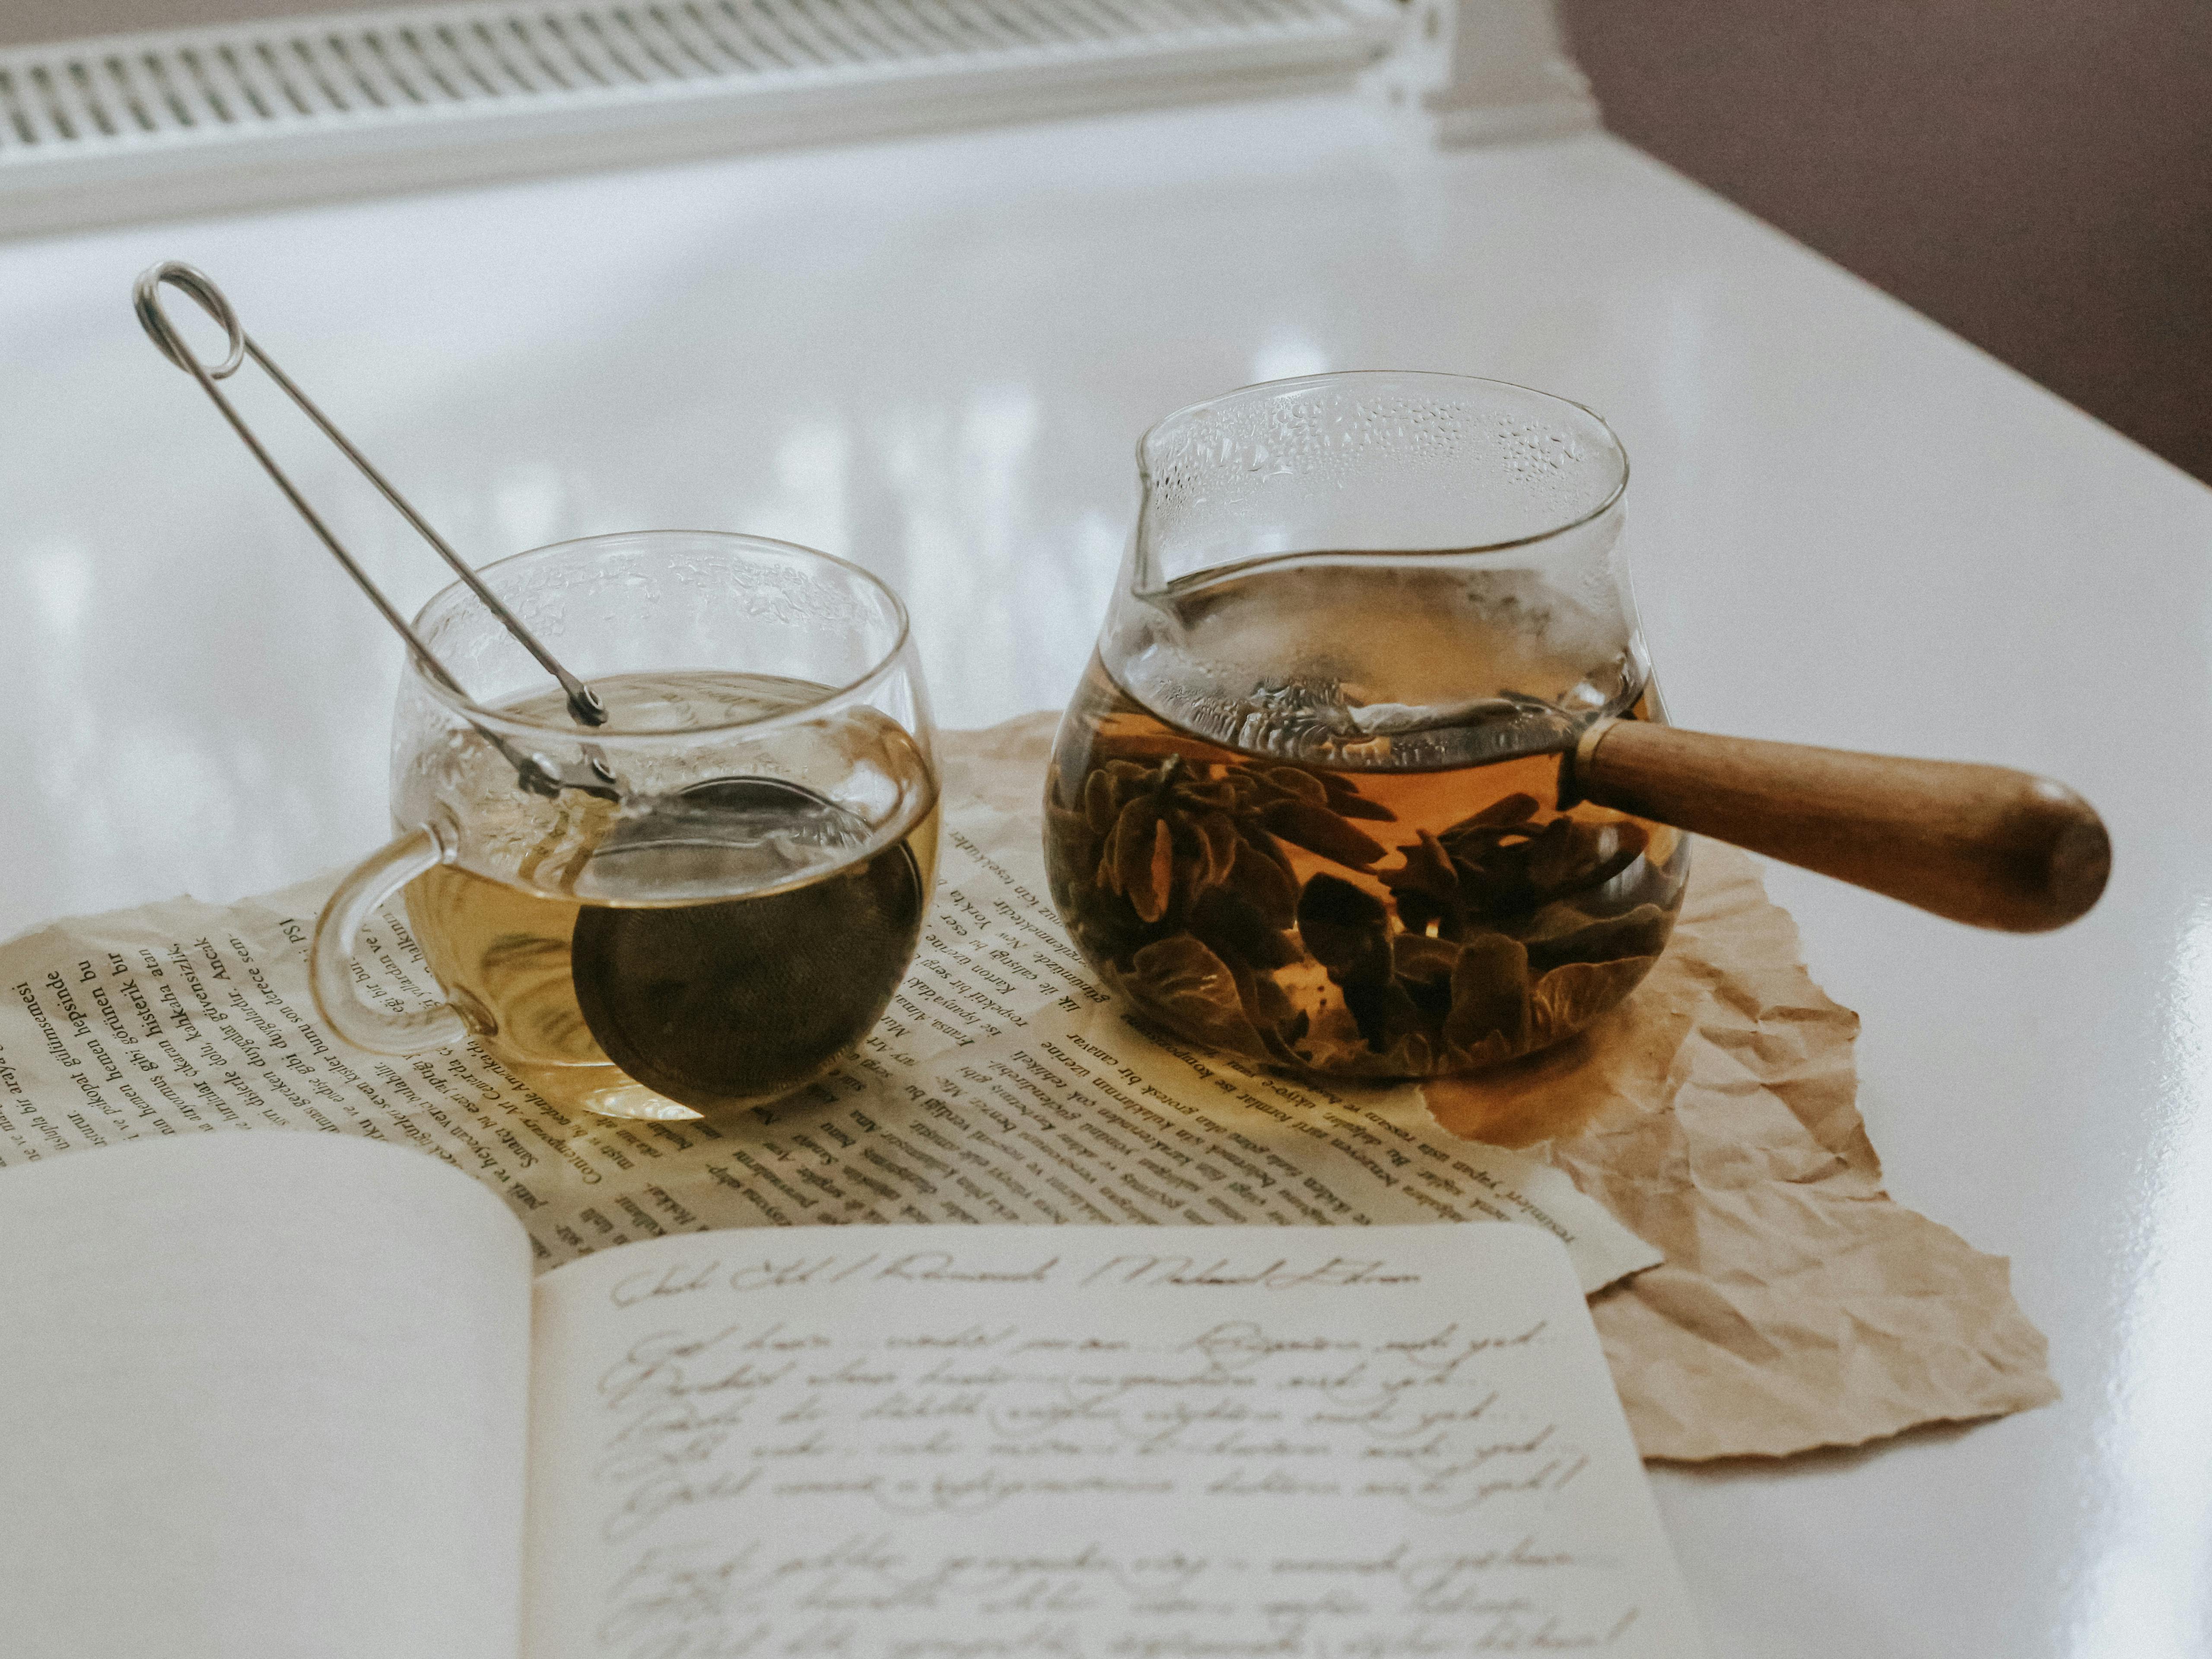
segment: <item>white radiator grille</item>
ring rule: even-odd
[[[0,227],[18,230],[337,189],[376,187],[687,153],[1263,90],[1345,76],[1382,54],[1397,26],[1395,0],[636,0],[636,3],[450,5],[97,40],[0,52]]]

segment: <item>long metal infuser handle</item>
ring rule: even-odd
[[[217,385],[252,358],[397,509],[525,650],[562,686],[571,717],[587,729],[605,724],[608,713],[595,691],[562,664],[243,329],[227,296],[204,272],[179,261],[154,265],[140,276],[134,287],[134,309],[147,334],[170,361],[192,375],[288,499],[427,671],[445,688],[466,702],[468,694],[320,518]],[[525,785],[540,792],[569,787],[604,795],[616,795],[614,775],[595,745],[585,747],[590,775],[519,753],[501,737],[484,733],[516,766]],[[194,355],[161,308],[160,289],[166,283],[187,295],[225,331],[228,350],[212,369]]]

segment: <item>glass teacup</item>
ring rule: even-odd
[[[562,692],[489,612],[457,583],[432,600],[416,621],[419,637],[472,696],[464,700],[410,662],[395,711],[392,795],[398,838],[355,870],[329,900],[315,934],[312,973],[318,1007],[340,1036],[374,1052],[410,1053],[473,1035],[550,1096],[612,1115],[677,1119],[734,1109],[785,1095],[814,1079],[878,1019],[913,955],[934,877],[939,796],[927,700],[902,605],[886,586],[855,565],[799,546],[732,534],[652,532],[588,538],[513,556],[481,575],[556,657],[591,683],[611,717],[588,731],[571,719]],[[447,1000],[431,1010],[405,1011],[364,999],[352,963],[364,922],[404,885],[409,924]]]
[[[1141,514],[1097,653],[1061,726],[1047,788],[1046,849],[1054,902],[1090,963],[1136,1006],[1177,1034],[1267,1063],[1336,1076],[1423,1077],[1491,1065],[1560,1042],[1620,1002],[1645,975],[1669,938],[1686,879],[1689,839],[1677,830],[1563,796],[1561,760],[1583,728],[1603,716],[1663,720],[1620,549],[1627,458],[1608,427],[1580,405],[1500,382],[1439,375],[1355,372],[1261,384],[1167,417],[1139,443]]]

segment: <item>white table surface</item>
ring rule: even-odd
[[[2087,922],[2043,939],[1984,936],[1793,871],[1774,873],[1820,981],[1863,1016],[1862,1104],[1897,1196],[2012,1260],[2018,1298],[2049,1337],[2063,1404],[1999,1422],[1786,1463],[1655,1473],[1670,1528],[1718,1653],[1738,1656],[2002,1655],[2155,1659],[2212,1651],[2212,492],[1787,240],[1608,137],[1438,156],[1342,98],[1122,117],[0,246],[0,930],[177,893],[228,900],[354,857],[383,839],[386,723],[399,651],[185,377],[160,362],[130,315],[130,279],[158,258],[191,259],[225,284],[254,333],[472,558],[577,534],[657,525],[751,529],[848,553],[907,595],[944,722],[974,724],[1063,701],[1092,641],[1135,501],[1131,444],[1157,414],[1243,382],[1330,368],[1414,367],[1485,373],[1566,393],[1606,413],[1632,453],[1632,562],[1674,717],[1713,730],[2021,765],[2071,781],[2105,811],[2117,849],[2111,890]],[[433,559],[295,424],[283,450],[376,570],[411,604],[438,585]]]

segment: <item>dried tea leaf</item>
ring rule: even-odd
[[[1157,922],[1164,915],[1172,890],[1174,863],[1172,835],[1165,819],[1154,817],[1149,857],[1133,864],[1125,862],[1122,868],[1123,890],[1139,916],[1146,923]],[[1124,834],[1124,847],[1141,844],[1141,838]]]
[[[1170,819],[1174,851],[1170,903],[1170,911],[1179,904],[1184,915],[1216,884],[1206,844],[1194,826],[1179,819]]]
[[[1407,891],[1416,892],[1445,906],[1458,900],[1460,882],[1451,858],[1434,835],[1420,829],[1418,842],[1398,848],[1404,861],[1403,869],[1377,872],[1377,879],[1402,896]]]
[[[1116,863],[1120,828],[1118,821],[1108,833],[1099,850],[1098,864],[1093,878],[1093,887],[1101,893],[1119,893]]]
[[[1295,920],[1298,893],[1297,883],[1278,862],[1254,850],[1250,839],[1240,837],[1226,885],[1253,903],[1273,926],[1288,927]]]
[[[1418,892],[1409,891],[1399,895],[1396,901],[1401,924],[1411,936],[1425,936],[1429,927],[1435,926],[1442,937],[1455,939],[1462,930],[1456,918],[1444,906]]]
[[[1091,862],[1096,837],[1085,815],[1082,812],[1068,810],[1048,801],[1045,808],[1048,836],[1054,844],[1066,848],[1068,862],[1079,865]]]
[[[1405,988],[1386,979],[1378,980],[1348,979],[1340,985],[1345,1003],[1370,1051],[1384,1055],[1400,1047],[1408,1036],[1419,1034],[1425,1040],[1429,1025]]]
[[[1253,807],[1236,814],[1234,820],[1241,839],[1276,863],[1285,875],[1296,878],[1295,869],[1288,855],[1266,827],[1257,808]]]
[[[1465,942],[1452,975],[1452,1007],[1443,1024],[1443,1037],[1454,1048],[1471,1051],[1494,1036],[1502,1039],[1508,1051],[1517,1052],[1525,1046],[1532,1019],[1527,951],[1518,942],[1496,933],[1481,933]]]
[[[1641,905],[1619,917],[1590,918],[1563,904],[1550,906],[1540,913],[1537,926],[1519,935],[1528,949],[1533,970],[1541,973],[1569,962],[1601,962],[1629,957],[1659,955],[1671,933],[1675,914],[1654,904]]]
[[[1443,851],[1461,869],[1471,869],[1495,879],[1510,874],[1514,879],[1522,880],[1533,847],[1549,826],[1524,823],[1510,825],[1459,825],[1440,833],[1437,839]]]
[[[1200,942],[1184,934],[1148,944],[1135,954],[1121,988],[1137,1004],[1176,1028],[1218,1046],[1268,1058],[1268,1050],[1247,1015],[1233,971]]]
[[[1253,994],[1247,1009],[1264,1031],[1275,1030],[1293,1041],[1304,1035],[1309,1022],[1307,1015],[1297,1008],[1289,994],[1270,973],[1261,972],[1252,974]]]
[[[1240,844],[1232,821],[1224,812],[1212,811],[1198,820],[1196,828],[1203,845],[1206,872],[1206,886],[1216,886],[1228,880]]]
[[[1069,919],[1070,936],[1090,960],[1101,964],[1127,961],[1132,953],[1146,942],[1147,930],[1125,900],[1099,894],[1091,888],[1089,901],[1076,907]]]
[[[1327,792],[1328,806],[1346,817],[1382,821],[1396,821],[1396,814],[1382,803],[1369,800],[1360,795],[1357,784],[1341,773],[1323,772],[1316,774]]]
[[[1299,1070],[1312,1071],[1322,1068],[1322,1063],[1311,1047],[1310,1022],[1306,1013],[1301,1011],[1287,1022],[1261,1027],[1260,1034],[1270,1058],[1276,1064]]]
[[[1267,784],[1290,800],[1324,808],[1328,804],[1328,792],[1322,778],[1300,769],[1285,766],[1266,768],[1261,775]]]
[[[1476,816],[1487,823],[1504,825],[1523,823],[1534,818],[1540,805],[1536,797],[1523,791],[1500,799]]]
[[[1155,854],[1154,831],[1160,820],[1160,808],[1156,797],[1146,794],[1127,802],[1119,814],[1103,862],[1110,866],[1110,877],[1105,885],[1135,900],[1137,891],[1149,882]]]
[[[1085,783],[1083,793],[1083,811],[1093,834],[1103,836],[1111,829],[1120,808],[1112,778],[1106,772],[1100,770],[1091,772]]]
[[[1479,859],[1503,846],[1520,846],[1535,839],[1547,826],[1526,821],[1504,825],[1468,822],[1455,825],[1438,833],[1437,839],[1453,857]]]
[[[1594,851],[1573,820],[1562,817],[1550,820],[1529,847],[1526,868],[1528,881],[1540,892],[1555,893],[1568,888],[1577,874],[1595,865]]]
[[[1549,823],[1532,849],[1528,863],[1528,878],[1540,898],[1548,899],[1597,887],[1627,868],[1643,851],[1649,839],[1642,826],[1626,820],[1595,823],[1559,818]]]
[[[1378,1057],[1370,1049],[1346,1014],[1340,1024],[1332,1009],[1323,1013],[1303,1044],[1308,1067],[1334,1076],[1370,1077],[1380,1074],[1382,1066]]]
[[[1261,819],[1272,833],[1329,860],[1362,870],[1384,857],[1385,849],[1336,813],[1301,801],[1283,801],[1269,806]]]
[[[1392,973],[1387,907],[1380,899],[1348,881],[1324,874],[1310,878],[1297,900],[1297,915],[1299,934],[1307,952],[1330,971],[1330,977],[1340,984],[1389,981]]]
[[[1432,834],[1422,830],[1416,843],[1400,847],[1404,862],[1401,868],[1376,872],[1378,881],[1392,891],[1402,924],[1410,935],[1423,935],[1432,924],[1446,939],[1456,938],[1464,930],[1464,909],[1458,875],[1452,861]]]
[[[1224,887],[1205,892],[1191,908],[1188,921],[1189,930],[1225,960],[1266,970],[1286,966],[1299,960],[1301,953],[1297,943],[1268,920],[1252,902]]]
[[[1626,869],[1641,853],[1648,839],[1641,826],[1624,819],[1594,824],[1563,816],[1542,823],[1483,824],[1471,819],[1443,833],[1437,839],[1462,882],[1467,910],[1502,927],[1511,927],[1517,917],[1553,900],[1597,887]]]
[[[1238,794],[1233,784],[1224,779],[1178,781],[1175,788],[1176,799],[1188,808],[1225,810],[1234,808],[1237,804]]]
[[[1407,1029],[1398,1034],[1387,1048],[1382,1050],[1369,1075],[1382,1077],[1419,1077],[1428,1076],[1437,1069],[1436,1041],[1426,1029]]]
[[[1400,979],[1415,981],[1444,981],[1448,985],[1462,949],[1457,942],[1409,932],[1397,935],[1391,941],[1394,969]]]
[[[1393,963],[1397,979],[1431,1026],[1440,1029],[1451,1009],[1453,1001],[1452,978],[1462,949],[1455,941],[1414,933],[1402,933],[1391,939]]]
[[[1349,819],[1361,819],[1376,821],[1396,821],[1396,814],[1386,805],[1355,795],[1346,796],[1331,796],[1328,805],[1341,815]]]
[[[1538,980],[1531,995],[1529,1046],[1543,1046],[1572,1034],[1626,997],[1653,966],[1656,957],[1641,956],[1601,963],[1568,963],[1547,973]]]
[[[1188,936],[1178,935],[1150,943],[1135,954],[1131,970],[1146,1000],[1164,1006],[1188,1001],[1218,1009],[1233,1004],[1242,1010],[1236,994],[1235,976],[1228,967],[1201,942]]]
[[[1516,1057],[1525,1052],[1523,1046],[1501,1032],[1493,1034],[1469,1047],[1451,1046],[1448,1051],[1454,1061],[1453,1070],[1480,1070]]]
[[[1232,961],[1226,963],[1234,977],[1247,1019],[1252,1022],[1268,1053],[1277,1059],[1293,1065],[1304,1060],[1289,1045],[1304,1034],[1308,1022],[1287,993],[1269,973],[1251,968]]]
[[[1498,848],[1479,862],[1455,854],[1454,869],[1460,884],[1462,906],[1467,915],[1494,922],[1523,913],[1541,901],[1527,873],[1527,842]]]

